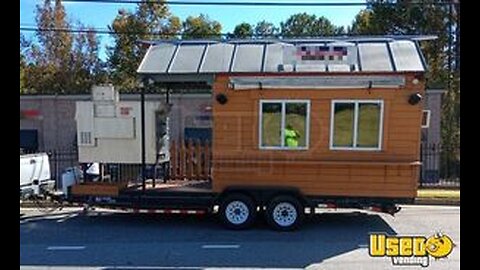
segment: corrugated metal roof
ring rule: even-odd
[[[234,44],[227,44],[218,44],[206,45],[206,52],[203,59],[204,59],[203,65],[200,67],[200,71],[206,73],[210,73],[221,72],[229,69],[234,48]]]
[[[187,46],[183,46],[177,45],[177,49],[174,55],[175,62],[173,60],[171,64],[168,72],[175,73],[194,73],[198,72],[199,65],[202,58],[203,51],[205,50],[205,46],[197,45]]]
[[[264,56],[264,45],[260,44],[244,44],[240,45],[236,45],[235,52],[233,56],[231,69],[229,70],[232,72],[261,72],[263,64]]]
[[[223,72],[241,73],[246,72],[382,72],[409,71],[418,71],[422,72],[426,69],[421,52],[416,42],[423,38],[397,38],[389,37],[377,38],[336,38],[314,39],[278,40],[243,40],[221,41],[204,40],[190,41],[161,41],[151,45],[137,71],[141,74],[155,74],[159,75],[176,74],[209,74]]]
[[[166,73],[168,65],[172,58],[173,54],[176,48],[170,44],[160,44],[155,46],[151,46],[143,59],[138,72],[143,73]]]
[[[406,41],[399,41],[390,44],[391,52],[392,52],[392,56],[395,62],[396,68],[399,71],[413,71],[422,70],[423,68],[421,57],[417,52],[416,54],[416,48],[414,43]]]
[[[364,43],[358,45],[358,49],[361,65],[362,71],[366,71],[370,72],[375,71],[393,71],[393,65],[392,65],[387,46],[389,45],[385,42],[386,43]]]

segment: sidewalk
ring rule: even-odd
[[[460,205],[460,190],[442,189],[419,189],[417,194],[417,198],[415,200],[415,204],[432,205]]]

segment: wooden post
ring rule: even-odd
[[[180,150],[179,157],[180,157],[179,164],[179,178],[184,179],[185,179],[185,152],[186,148],[185,147],[185,143],[183,139],[181,139],[179,149]]]
[[[204,153],[205,161],[204,165],[205,177],[206,180],[210,179],[211,175],[210,174],[210,168],[211,158],[209,142],[210,141],[206,140],[205,143]]]
[[[189,139],[187,143],[187,148],[186,155],[187,153],[186,162],[186,178],[187,180],[191,180],[192,179],[193,171],[193,143],[192,139]]]
[[[101,182],[104,182],[104,167],[103,163],[99,163],[99,180],[97,181]]]
[[[195,165],[196,171],[196,175],[195,173],[196,180],[202,180],[202,158],[202,152],[201,141],[198,139],[197,139],[195,147],[195,153],[196,167]]]
[[[144,80],[144,85],[141,89],[141,156],[142,164],[141,168],[142,182],[142,191],[145,192],[146,188],[146,152],[145,131],[145,90],[148,80],[146,77]]]
[[[177,178],[177,151],[176,142],[173,140],[172,139],[170,146],[170,179],[176,180]]]

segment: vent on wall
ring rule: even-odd
[[[93,145],[92,138],[92,133],[90,132],[80,132],[80,144],[83,145]]]
[[[429,128],[430,124],[431,112],[430,110],[423,110],[422,113],[422,118],[421,127],[424,128]]]

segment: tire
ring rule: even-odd
[[[239,230],[248,228],[252,226],[255,220],[256,216],[256,206],[253,200],[249,197],[243,194],[236,193],[236,194],[227,195],[227,196],[221,203],[219,210],[220,215],[223,223],[227,228],[232,229]]]
[[[266,210],[265,215],[267,222],[270,226],[272,228],[279,231],[291,231],[297,229],[303,222],[305,214],[304,207],[299,201],[298,199],[292,196],[285,195],[281,195],[272,199],[269,203]]]

